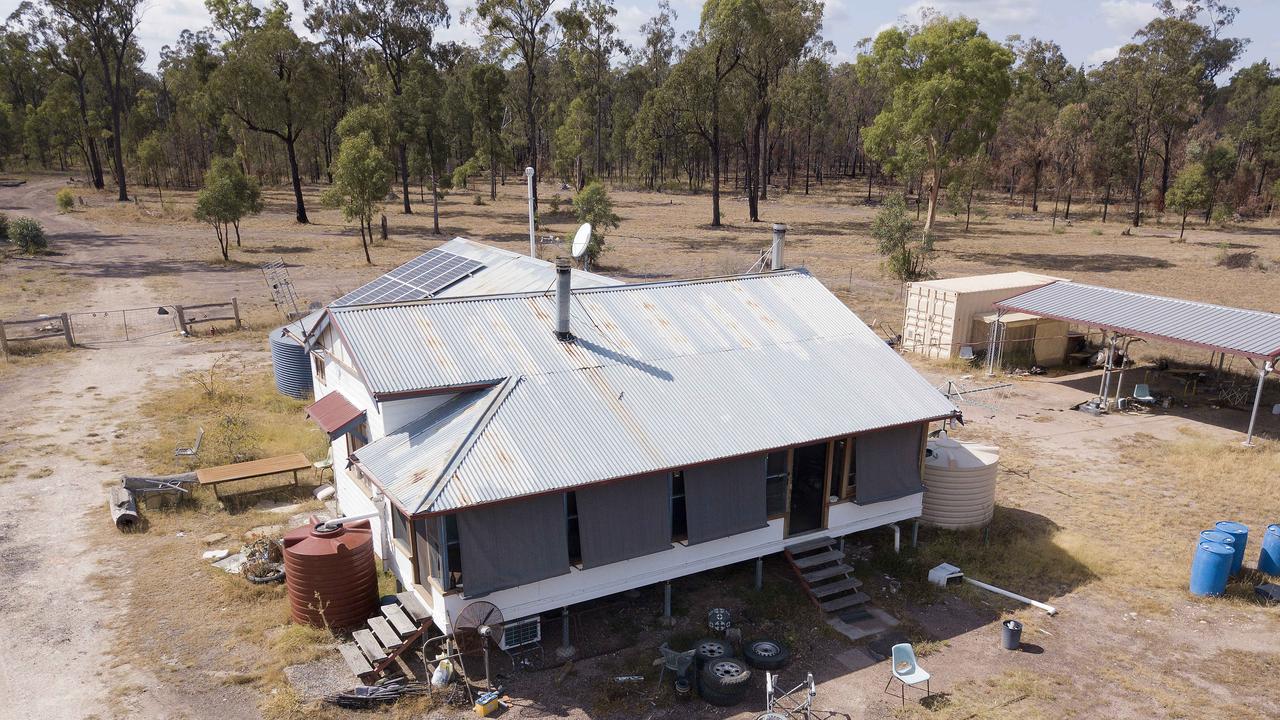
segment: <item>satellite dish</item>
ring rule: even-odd
[[[586,251],[590,243],[592,231],[592,227],[590,223],[584,223],[579,228],[575,234],[571,247],[571,253],[573,258],[580,258]]]

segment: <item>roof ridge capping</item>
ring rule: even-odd
[[[782,270],[696,278],[660,280],[636,283],[626,283],[608,286],[574,287],[570,290],[571,295],[634,291],[665,287],[676,287],[766,279],[782,276],[799,276],[817,280],[805,267],[790,267]],[[552,286],[545,290],[463,296],[438,296],[414,300],[358,305],[339,306],[329,308],[332,312],[341,313],[370,310],[391,307],[401,308],[422,305],[439,305],[543,297],[555,294]]]

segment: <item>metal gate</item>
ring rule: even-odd
[[[178,332],[177,315],[173,306],[154,306],[117,310],[69,313],[74,341],[79,344],[85,344],[132,341],[165,334]]]

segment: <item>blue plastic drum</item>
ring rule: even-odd
[[[1200,533],[1200,541],[1205,542],[1212,542],[1227,545],[1234,550],[1235,536],[1220,530],[1205,530]]]
[[[1267,527],[1265,531],[1258,563],[1258,571],[1274,576],[1280,576],[1280,524],[1272,524]]]
[[[1230,570],[1230,576],[1238,575],[1242,566],[1249,532],[1248,527],[1242,523],[1230,521],[1222,521],[1215,524],[1215,529],[1228,533],[1235,537],[1233,548],[1235,553]]]
[[[1232,547],[1219,543],[1202,541],[1198,543],[1191,570],[1190,581],[1190,590],[1192,594],[1200,596],[1218,596],[1224,593],[1234,553]]]

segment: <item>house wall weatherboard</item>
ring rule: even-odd
[[[440,585],[413,571],[415,559],[408,557],[398,543],[392,543],[390,559],[385,561],[404,586],[412,588],[432,608],[435,622],[442,628],[469,602],[480,598],[498,605],[509,618],[519,618],[595,598],[778,552],[798,539],[786,535],[785,519],[775,518],[755,528],[696,543],[681,541],[652,545],[653,550],[614,563],[570,565],[565,548],[562,522],[555,534],[556,542],[554,567],[537,572],[545,576],[516,586],[499,587],[503,582],[489,582],[505,573],[500,562],[488,568],[490,577],[477,593],[467,592],[467,556],[475,557],[464,550],[463,591],[445,592]],[[815,532],[836,537],[920,516],[922,505],[919,462],[925,426],[921,424],[867,434],[878,437],[864,445],[863,454],[884,454],[884,461],[860,466],[860,480],[866,492],[892,498],[877,501],[837,502],[827,507],[826,529]],[[514,559],[520,570],[528,569],[530,558],[517,557],[521,548],[537,551],[538,543],[520,541],[518,549],[505,546],[508,539],[498,536],[483,551],[488,557]],[[513,523],[487,518],[472,524],[470,533],[493,527],[511,528]],[[557,510],[562,507],[563,492],[530,498]],[[735,459],[722,465],[752,465],[753,457]],[[428,550],[420,539],[417,560],[425,559]],[[625,484],[625,480],[596,487],[602,489]],[[493,506],[497,508],[517,506],[522,500]],[[579,519],[591,503],[579,504]],[[632,479],[640,483],[652,481],[653,476]],[[346,488],[339,498],[352,497]]]

